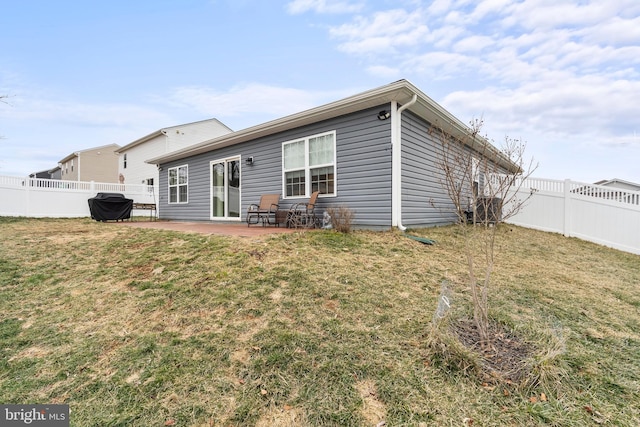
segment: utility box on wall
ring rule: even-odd
[[[481,222],[496,223],[502,220],[502,198],[495,198],[481,197],[476,200],[476,222]]]

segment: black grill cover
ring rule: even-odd
[[[88,199],[89,208],[91,213],[91,218],[97,221],[118,220],[130,219],[133,204],[133,200],[125,198],[123,194],[115,193],[98,193],[95,197]]]

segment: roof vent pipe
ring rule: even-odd
[[[402,112],[417,102],[417,94],[414,94],[411,100],[399,108],[391,108],[397,113],[392,116],[392,139],[393,143],[392,158],[392,195],[393,213],[392,224],[397,226],[399,230],[404,232],[406,228],[402,223],[402,181],[401,136],[402,121],[401,116]],[[396,107],[395,101],[391,107]]]

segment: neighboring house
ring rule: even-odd
[[[412,227],[446,224],[457,219],[448,195],[442,187],[442,172],[438,165],[439,141],[432,131],[441,128],[453,136],[461,138],[470,132],[466,126],[405,79],[328,104],[226,135],[171,153],[152,158],[148,162],[159,166],[159,211],[161,219],[207,221],[211,220],[240,221],[245,219],[248,206],[259,201],[261,194],[279,193],[282,210],[308,198],[314,190],[320,191],[317,209],[320,213],[328,206],[343,206],[355,212],[353,226],[369,228]],[[518,167],[499,154],[500,165],[506,170],[517,171]],[[489,145],[488,141],[475,139],[476,147]]]
[[[615,178],[610,180],[604,180],[596,182],[593,184],[607,187],[624,190],[633,191],[640,191],[640,185],[632,182],[626,181],[619,179]]]
[[[29,178],[43,179],[60,180],[61,178],[61,170],[60,166],[57,166],[52,169],[36,172],[29,174]]]
[[[593,183],[598,187],[586,187],[579,193],[586,195],[612,200],[625,203],[640,204],[640,184],[635,183],[615,178],[611,180],[604,180]]]
[[[85,150],[74,152],[59,161],[60,172],[60,179],[74,181],[91,181],[109,183],[118,183],[118,155],[115,151],[120,147],[116,144],[110,144]]]
[[[45,170],[43,171],[35,172],[30,174],[29,176],[30,178],[47,179],[52,179],[52,175],[50,170]]]
[[[60,183],[61,169],[58,165],[52,169],[36,172],[29,175],[29,178],[34,178],[36,179],[35,183],[31,183],[31,185],[43,188],[61,188]]]
[[[50,179],[60,180],[61,178],[61,167],[59,166],[57,166],[50,170],[49,169]]]
[[[154,157],[185,148],[194,144],[230,133],[230,129],[216,119],[210,119],[197,122],[163,128],[130,143],[115,151],[120,155],[118,167],[118,174],[120,183],[156,185],[158,181],[158,170],[156,166],[144,162],[145,160]]]

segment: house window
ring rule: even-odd
[[[71,170],[73,173],[74,169],[74,161],[72,158],[71,163]]]
[[[321,194],[328,195],[336,195],[335,163],[336,139],[334,130],[332,132],[316,135],[301,139],[283,143],[283,181],[285,198],[304,197],[310,197],[311,193],[317,191]]]
[[[474,200],[478,198],[480,194],[480,174],[481,176],[480,167],[480,162],[476,157],[472,157],[471,173],[472,187],[472,192]]]
[[[127,167],[127,156],[126,152],[123,156],[123,169],[126,169]]]
[[[169,199],[169,204],[188,203],[188,166],[185,165],[168,169],[168,177]]]

